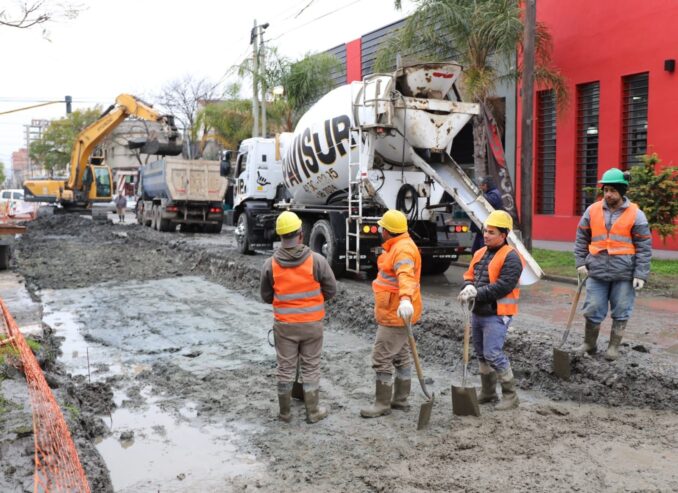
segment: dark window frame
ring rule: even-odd
[[[641,164],[641,156],[647,153],[648,108],[649,94],[649,72],[645,72],[622,77],[622,102],[621,167],[625,170]]]
[[[597,188],[597,183],[599,152],[599,143],[600,85],[599,81],[576,85],[577,95],[577,142],[576,191],[575,212],[580,215],[596,200],[596,194],[585,190],[585,188]]]
[[[536,190],[535,210],[538,215],[555,215],[556,178],[557,114],[555,91],[551,89],[542,91],[537,91],[537,110],[536,141],[537,145],[535,178]]]

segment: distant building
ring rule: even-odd
[[[13,152],[11,156],[11,160],[12,180],[11,187],[16,188],[20,188],[23,182],[27,178],[28,164],[29,163],[28,156],[28,152],[26,148],[21,148],[18,150]]]

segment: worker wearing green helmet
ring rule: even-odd
[[[636,292],[641,290],[649,276],[652,251],[651,231],[645,214],[625,196],[630,185],[623,171],[612,167],[604,173],[600,182],[603,199],[588,207],[578,225],[575,247],[576,266],[579,276],[586,277],[586,298],[583,308],[585,320],[585,340],[578,350],[580,354],[594,354],[601,323],[611,311],[612,323],[609,346],[605,356],[610,361],[617,360],[619,353],[619,347],[629,318],[633,309]]]

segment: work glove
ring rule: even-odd
[[[586,266],[584,265],[583,265],[577,268],[578,277],[579,276],[582,278],[586,278],[588,275],[588,270]]]
[[[633,288],[637,291],[639,291],[644,288],[645,282],[643,279],[638,278],[634,278],[633,281]]]
[[[397,310],[397,315],[402,319],[406,321],[410,320],[414,313],[414,307],[409,299],[402,299]]]
[[[470,285],[465,286],[460,293],[457,298],[460,303],[464,303],[477,296],[477,290],[474,285],[468,284]]]

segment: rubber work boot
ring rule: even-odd
[[[501,384],[502,392],[502,399],[495,407],[496,410],[510,410],[518,407],[519,401],[516,390],[516,385],[512,370],[510,368],[505,372],[498,374],[498,378]]]
[[[605,355],[605,358],[610,361],[613,361],[617,359],[619,355],[619,346],[622,340],[625,329],[628,320],[613,320],[610,337],[609,346]]]
[[[498,402],[499,398],[496,391],[497,379],[497,373],[493,371],[493,372],[486,374],[480,373],[482,387],[480,393],[478,397],[478,402],[482,404]]]
[[[410,411],[410,404],[408,403],[408,399],[411,389],[411,379],[403,379],[396,377],[394,382],[393,391],[393,398],[390,404],[390,408],[398,410],[405,411]]]
[[[391,412],[391,406],[392,386],[391,382],[385,380],[378,377],[376,381],[375,398],[375,404],[369,408],[361,409],[360,413],[363,418],[372,418],[390,414]]]
[[[278,390],[279,412],[278,418],[282,421],[288,423],[292,420],[291,409],[291,388],[292,384],[282,383],[278,383]]]
[[[600,324],[595,324],[586,318],[585,330],[585,334],[584,343],[576,349],[576,353],[581,356],[585,353],[592,355],[596,353],[597,349],[596,344],[600,329]]]
[[[306,409],[306,419],[308,423],[313,424],[327,417],[328,415],[328,410],[324,407],[319,406],[319,390],[317,385],[304,384],[304,402]]]

